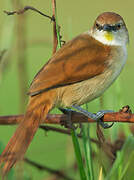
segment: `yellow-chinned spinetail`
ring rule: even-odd
[[[22,121],[18,127],[15,133],[7,145],[0,157],[0,164],[3,164],[2,168],[3,176],[7,173],[16,162],[22,159],[39,126],[47,115],[49,111],[55,107],[62,108],[73,107],[90,117],[96,120],[102,116],[106,112],[102,111],[95,115],[80,108],[80,105],[89,102],[98,97],[113,83],[120,73],[126,61],[127,57],[127,50],[126,45],[129,39],[127,29],[123,19],[121,16],[113,12],[105,12],[98,16],[92,28],[88,31],[78,36],[61,47],[41,69],[37,74],[33,80],[30,87],[29,92],[29,101],[26,112]]]

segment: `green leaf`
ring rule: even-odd
[[[78,166],[80,174],[81,180],[86,180],[87,179],[86,176],[83,163],[82,156],[81,154],[80,147],[77,136],[75,130],[71,129],[72,140],[73,142],[75,154]]]
[[[92,159],[91,145],[89,132],[90,128],[89,130],[89,125],[87,126],[88,125],[83,125],[82,128],[82,132],[83,142],[85,155],[86,167],[87,167],[86,170],[87,168],[88,179],[94,180],[93,166]]]

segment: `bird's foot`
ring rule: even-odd
[[[66,128],[72,129],[75,130],[79,127],[77,126],[76,126],[72,123],[71,118],[72,114],[77,112],[70,109],[59,108],[60,111],[65,114],[68,115],[68,119],[66,120],[62,120],[61,119],[60,124]]]
[[[103,116],[107,113],[111,113],[114,111],[110,110],[100,110],[102,111],[98,111],[95,115],[96,115],[96,118],[94,120],[98,121],[101,126],[105,129],[110,128],[113,126],[114,122],[109,125],[109,124],[103,122],[102,120]]]
[[[83,114],[88,117],[98,122],[99,122],[100,125],[105,129],[112,127],[114,123],[113,123],[109,125],[108,124],[103,122],[102,120],[102,116],[103,118],[104,114],[114,112],[110,110],[102,110],[96,113],[96,114],[89,112],[78,106],[71,106],[76,109]]]

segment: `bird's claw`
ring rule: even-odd
[[[103,110],[98,112],[94,115],[97,116],[93,119],[97,121],[98,121],[101,126],[105,129],[111,128],[113,126],[114,122],[109,125],[110,124],[105,123],[102,121],[102,117],[107,113],[111,113],[114,111],[110,110]]]

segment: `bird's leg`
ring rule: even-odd
[[[114,112],[110,110],[104,110],[100,111],[95,114],[87,111],[82,108],[79,106],[71,106],[86,116],[96,121],[98,121],[101,126],[106,129],[107,128],[108,128],[112,127],[114,123],[113,123],[109,125],[106,123],[102,122],[102,120],[101,120],[104,115],[104,114]]]
[[[71,120],[72,114],[76,112],[70,109],[60,108],[58,109],[63,113],[68,115],[68,119],[66,121],[62,121],[60,122],[62,126],[64,126],[66,128],[73,129],[73,130],[77,129],[77,126],[74,126]]]
[[[63,108],[58,108],[61,112],[65,114],[69,114],[71,111],[71,113],[75,113],[77,112],[71,109]]]

